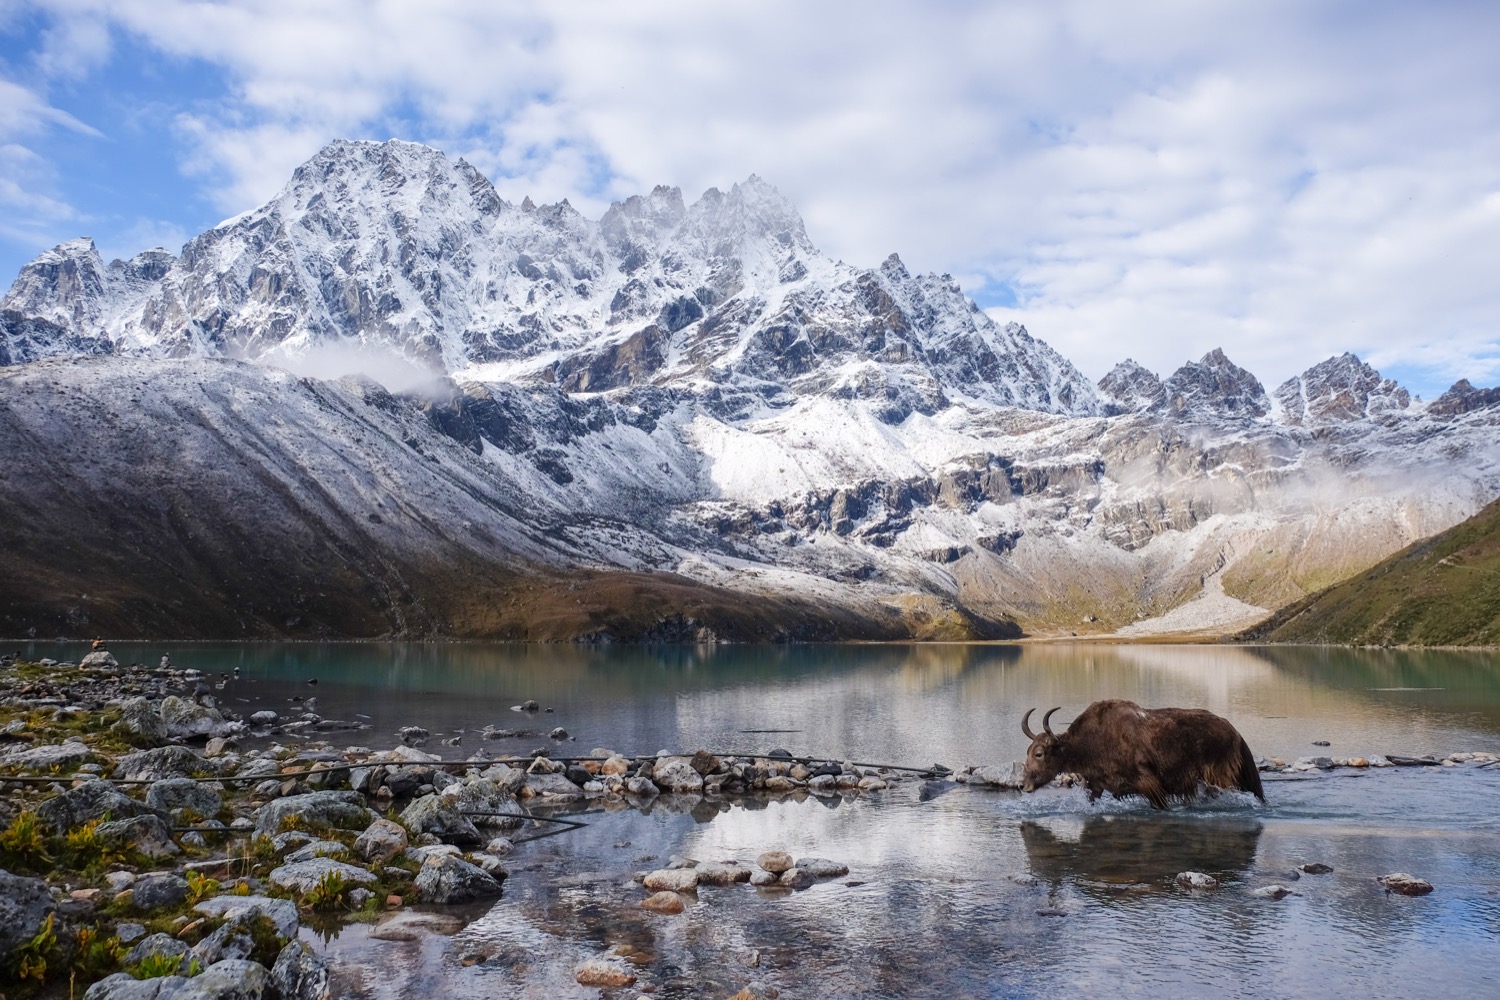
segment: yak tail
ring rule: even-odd
[[[1239,789],[1253,793],[1262,802],[1266,802],[1262,782],[1255,758],[1246,742],[1241,738],[1239,742],[1239,758],[1237,778],[1236,783]]]

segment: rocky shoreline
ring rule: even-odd
[[[430,735],[418,727],[403,727],[392,749],[332,748],[323,736],[367,728],[363,723],[321,719],[311,698],[292,719],[264,710],[243,718],[219,704],[199,671],[120,664],[105,650],[74,663],[0,661],[0,981],[17,997],[83,995],[88,1000],[307,1000],[330,996],[332,969],[298,937],[299,929],[384,920],[415,905],[443,907],[500,897],[511,854],[527,841],[568,827],[577,811],[668,808],[706,819],[751,799],[864,796],[919,777],[928,787],[1019,788],[1020,765],[921,770],[793,758],[783,750],[752,758],[701,751],[628,756],[603,748],[568,758],[540,748],[529,755],[455,760],[424,749]],[[751,885],[788,892],[849,874],[842,861],[793,857],[770,845],[755,860],[670,858],[662,868],[635,873],[645,911],[677,914],[697,886]],[[1456,753],[1445,757],[1262,759],[1261,769],[1289,776],[1343,767],[1500,767],[1495,753]],[[630,955],[605,953],[576,966],[577,983],[610,988],[634,984]],[[1386,891],[1420,896],[1433,888],[1417,877],[1395,872],[1379,881]],[[1212,877],[1188,870],[1176,882],[1193,891],[1218,888]],[[1250,893],[1273,900],[1294,891],[1278,883]],[[751,982],[740,997],[774,996],[774,988]]]

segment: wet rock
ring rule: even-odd
[[[1434,888],[1432,884],[1409,873],[1393,873],[1378,877],[1376,881],[1383,885],[1387,891],[1409,896],[1421,896],[1432,892]]]
[[[542,774],[532,773],[527,776],[526,786],[533,795],[560,800],[570,800],[582,798],[584,794],[583,790],[561,773]]]
[[[457,934],[465,925],[465,920],[445,913],[421,912],[407,910],[397,913],[382,921],[371,930],[370,937],[380,940],[393,941],[418,941],[431,934],[450,936]]]
[[[414,892],[420,902],[450,904],[498,897],[502,892],[501,883],[493,876],[479,868],[456,857],[446,855],[427,858],[414,881]]]
[[[36,810],[38,819],[56,833],[62,834],[75,829],[90,821],[111,818],[118,819],[143,815],[157,815],[151,807],[130,797],[104,781],[91,780],[65,791],[42,803]]]
[[[637,977],[621,963],[608,959],[592,959],[577,966],[574,970],[575,979],[580,985],[609,988],[628,986],[636,982]]]
[[[207,765],[203,758],[189,748],[176,745],[138,751],[127,755],[121,759],[111,774],[114,779],[136,781],[152,781],[170,778],[190,777],[207,770]]]
[[[33,939],[55,907],[45,881],[13,874],[0,869],[0,966],[6,965],[14,951]]]
[[[888,783],[880,777],[871,775],[865,777],[860,780],[857,786],[861,791],[871,792],[872,791],[881,791],[888,788]]]
[[[252,960],[231,959],[217,963],[192,979],[178,992],[171,994],[171,1000],[262,1000],[273,996],[269,970]]]
[[[84,995],[84,1000],[171,1000],[187,982],[186,978],[179,976],[171,976],[137,980],[125,972],[113,974],[93,984]]]
[[[496,837],[488,842],[485,846],[485,852],[502,857],[508,855],[514,851],[515,847],[514,843],[507,837]]]
[[[193,908],[196,913],[208,917],[228,920],[265,918],[274,926],[278,935],[284,938],[293,938],[300,924],[295,904],[291,900],[252,895],[248,896],[225,895],[210,898],[199,903]]]
[[[461,814],[452,802],[436,794],[429,794],[413,801],[401,815],[401,822],[410,830],[420,833],[429,833],[446,842],[472,844],[482,843],[484,839],[469,818]]]
[[[1010,764],[978,767],[967,775],[967,783],[975,786],[1005,789],[1021,789],[1024,784],[1024,764],[1020,762],[1011,762]]]
[[[1278,884],[1274,884],[1257,888],[1250,892],[1251,897],[1276,900],[1280,900],[1286,896],[1296,894],[1294,890],[1286,886]]]
[[[753,871],[748,882],[754,886],[772,886],[777,884],[781,874],[762,870]]]
[[[169,737],[166,723],[144,696],[127,700],[121,707],[121,717],[113,727],[127,742],[134,746],[146,748],[160,747],[166,743]]]
[[[405,745],[412,746],[425,744],[430,737],[430,733],[427,729],[417,726],[407,726],[398,729],[397,735]]]
[[[645,888],[654,892],[660,891],[683,892],[694,890],[698,884],[699,878],[697,870],[693,868],[678,868],[676,869],[661,869],[648,873],[642,881]]]
[[[811,874],[797,867],[793,867],[781,873],[777,880],[777,884],[795,889],[801,889],[813,885],[815,880]]]
[[[457,782],[443,789],[441,795],[444,800],[450,803],[475,826],[508,829],[519,826],[523,821],[521,817],[523,811],[511,793],[503,785],[481,778],[476,780]]]
[[[646,798],[652,798],[658,796],[660,791],[651,779],[640,776],[636,776],[629,779],[626,783],[626,791],[631,795]]]
[[[292,941],[281,950],[270,971],[271,983],[282,1000],[331,1000],[329,967],[309,946],[299,941]]]
[[[1177,874],[1176,879],[1177,884],[1185,888],[1197,890],[1208,890],[1217,889],[1220,884],[1218,880],[1204,873],[1192,871],[1187,871]]]
[[[189,778],[168,778],[154,782],[147,790],[146,803],[153,808],[165,812],[184,809],[190,810],[203,818],[212,818],[219,812],[222,802],[221,794],[222,786],[217,783],[200,782]]]
[[[365,806],[363,796],[351,791],[316,791],[277,799],[261,807],[256,816],[256,833],[269,836],[281,832],[287,822],[293,822],[305,828],[326,829],[364,830],[373,816]]]
[[[680,895],[676,892],[664,890],[653,893],[650,897],[641,902],[640,906],[645,909],[664,914],[677,914],[684,911],[685,905]]]
[[[801,858],[796,861],[795,867],[814,878],[824,878],[841,877],[850,873],[847,865],[824,858]]]
[[[1378,768],[1394,766],[1390,760],[1382,755],[1371,755],[1369,758],[1369,763],[1371,767]]]
[[[260,726],[266,726],[273,725],[280,719],[277,712],[270,710],[260,710],[250,715],[249,720],[253,725]]]
[[[304,895],[317,885],[319,881],[331,873],[336,873],[342,877],[345,885],[372,884],[377,881],[376,876],[360,867],[325,858],[317,858],[283,865],[271,871],[268,878],[274,886]]]
[[[401,825],[383,818],[376,818],[355,840],[354,849],[360,856],[376,865],[384,865],[406,850],[409,845],[408,832]]]
[[[1305,874],[1318,875],[1331,873],[1334,869],[1329,865],[1322,863],[1305,863],[1297,866],[1297,870]]]
[[[776,1000],[780,995],[778,990],[773,986],[757,981],[752,981],[731,997],[730,1000]]]
[[[1389,754],[1385,756],[1393,766],[1437,766],[1440,762],[1434,757],[1430,755],[1418,757],[1396,754]]]
[[[652,780],[664,791],[681,793],[700,792],[703,786],[703,777],[693,766],[691,758],[679,757],[667,757],[657,761],[652,773]]]
[[[1298,771],[1325,770],[1333,768],[1336,764],[1331,757],[1323,756],[1301,757],[1293,763],[1292,768]]]
[[[171,827],[160,817],[153,814],[143,814],[126,819],[109,821],[98,825],[96,832],[98,838],[107,843],[120,845],[153,859],[160,859],[177,855],[181,850],[172,839]]]
[[[706,862],[697,866],[696,871],[698,884],[703,885],[723,886],[748,881],[752,873],[749,867],[735,863]]]
[[[762,869],[773,874],[779,874],[788,870],[793,867],[793,859],[787,852],[776,850],[762,852],[757,858],[756,864]]]
[[[1311,745],[1321,747],[1327,747],[1331,746],[1331,742],[1327,740],[1316,740],[1312,741]]]

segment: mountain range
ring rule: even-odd
[[[191,637],[482,636],[535,639],[652,640],[1012,637],[1021,634],[1223,630],[1256,620],[1470,516],[1500,493],[1500,393],[1463,383],[1425,403],[1350,354],[1320,362],[1271,392],[1218,349],[1164,377],[1124,360],[1096,385],[1022,326],[996,324],[947,276],[913,276],[896,255],[866,270],[821,255],[789,202],[758,177],[688,202],[665,186],[587,219],[567,205],[509,204],[475,168],[418,144],[338,141],[304,164],[272,201],[193,238],[175,255],[159,249],[107,264],[87,238],[63,244],[25,266],[0,306],[0,636],[107,633]]]

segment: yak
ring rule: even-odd
[[[1196,797],[1200,785],[1251,792],[1264,803],[1265,797],[1255,759],[1243,738],[1229,721],[1206,710],[1174,708],[1146,709],[1125,699],[1096,700],[1079,714],[1064,733],[1053,733],[1048,722],[1060,708],[1052,708],[1043,716],[1043,733],[1033,733],[1028,723],[1034,709],[1029,709],[1022,720],[1022,732],[1032,741],[1025,760],[1023,788],[1027,793],[1050,782],[1058,773],[1073,772],[1083,777],[1093,802],[1106,790],[1118,799],[1131,794],[1143,795],[1157,810],[1166,808],[1169,797]]]

